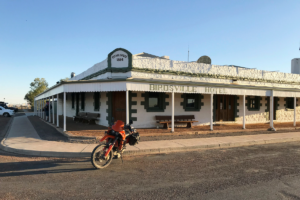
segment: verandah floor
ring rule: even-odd
[[[200,126],[195,126],[192,128],[179,127],[175,127],[175,133],[171,133],[170,130],[159,128],[160,129],[155,128],[151,128],[137,129],[141,136],[151,137],[156,136],[186,135],[220,135],[224,136],[237,134],[237,135],[250,134],[256,132],[258,132],[255,134],[272,132],[274,131],[267,131],[270,127],[268,123],[246,124],[246,130],[242,129],[242,124],[228,123],[230,124],[218,124],[213,126],[214,131],[210,131],[210,125]],[[100,137],[104,135],[104,133],[107,129],[107,127],[99,125],[93,124],[82,123],[82,122],[77,123],[70,117],[66,117],[67,121],[66,123],[68,132],[74,135],[81,136],[93,136]],[[293,122],[284,122],[282,123],[278,122],[274,122],[274,126],[277,130],[284,131],[284,130],[289,131],[300,131],[300,122],[298,122],[296,127],[293,126]],[[59,124],[60,128],[63,128],[63,116],[59,116]],[[55,122],[56,124],[56,117]]]

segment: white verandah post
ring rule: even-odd
[[[246,113],[245,104],[245,95],[243,95],[243,129],[245,129],[245,111]]]
[[[55,124],[55,119],[54,106],[54,96],[52,96],[52,116],[53,120],[52,123]]]
[[[296,97],[294,97],[294,126],[296,126]]]
[[[59,127],[59,114],[58,110],[59,100],[59,94],[57,94],[57,108],[56,106],[57,110],[56,113],[57,111],[57,127]]]
[[[126,124],[129,124],[129,92],[130,91],[126,90]]]
[[[273,130],[274,129],[273,122],[273,99],[274,101],[273,96],[273,91],[271,91],[270,102],[270,126]]]
[[[39,104],[40,114],[40,118],[42,118],[42,100],[40,98]]]
[[[49,95],[48,111],[49,113],[48,120],[51,124],[51,108],[50,110],[51,106],[51,99]]]
[[[171,117],[172,125],[171,123],[172,128],[171,132],[174,133],[174,91],[172,91],[172,119]]]
[[[64,92],[64,103],[63,101],[64,107],[63,106],[64,112],[64,114],[63,119],[64,117],[63,121],[64,121],[63,131],[66,131],[66,92]]]
[[[43,110],[44,108],[44,99],[42,99],[42,118],[45,119],[45,111]]]
[[[210,130],[213,131],[213,93],[211,93],[210,98]]]

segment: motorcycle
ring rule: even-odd
[[[126,144],[132,145],[136,145],[140,139],[139,134],[134,127],[131,126],[132,122],[132,120],[130,120],[129,124],[128,124],[124,126],[124,122],[120,120],[117,120],[113,125],[109,126],[107,131],[105,133],[104,137],[100,139],[100,143],[101,142],[105,141],[105,144],[101,144],[95,147],[92,153],[91,157],[91,161],[94,167],[98,169],[102,169],[106,167],[111,163],[113,158],[117,158],[121,157],[126,147]]]

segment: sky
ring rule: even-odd
[[[61,79],[70,76],[71,72],[79,74],[95,64],[104,60],[110,52],[116,48],[125,48],[133,54],[144,52],[160,56],[167,55],[172,60],[188,61],[188,47],[190,52],[189,61],[195,61],[203,55],[208,55],[212,60],[212,64],[219,65],[235,65],[252,68],[290,73],[291,67],[291,59],[300,57],[300,0],[274,0],[270,1],[252,0],[245,1],[235,0],[212,0],[208,1],[170,0],[142,0],[138,1],[124,0],[107,1],[95,0],[82,1],[76,0],[54,0],[48,1],[34,0],[0,0],[0,83],[1,87],[0,99],[12,104],[25,103],[24,96],[30,89],[29,85],[36,78],[45,78],[50,87]]]

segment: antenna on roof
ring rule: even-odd
[[[189,44],[188,46],[188,63],[189,61]],[[299,48],[299,50],[300,50],[300,49]]]

